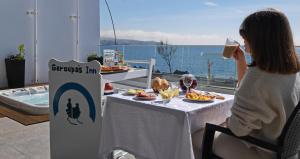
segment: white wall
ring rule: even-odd
[[[52,58],[63,60],[79,59],[81,61],[85,61],[88,54],[92,51],[97,51],[99,42],[99,0],[79,0],[79,44],[78,57],[76,57],[76,41],[77,19],[70,20],[69,16],[76,15],[77,11],[77,0],[37,0],[37,7],[38,11],[37,20],[37,54],[37,83],[48,82],[48,61]],[[1,23],[0,32],[0,87],[4,87],[7,86],[5,67],[4,58],[11,52],[16,52],[17,45],[24,42],[26,49],[26,71],[25,76],[27,85],[33,83],[35,78],[34,69],[34,15],[27,15],[26,12],[34,9],[34,0],[0,0],[0,19]]]
[[[24,43],[26,47],[25,58],[26,58],[25,75],[26,73],[25,81],[27,84],[32,82],[33,78],[33,31],[34,33],[33,24],[33,18],[25,13],[31,9],[33,9],[34,0],[0,0],[0,19],[1,23],[0,28],[0,87],[7,86],[7,81],[6,77],[5,64],[4,60],[8,55],[17,54],[17,46],[22,43]]]
[[[98,46],[100,43],[100,27],[99,6],[99,0],[81,0],[79,6],[80,6],[79,10],[80,16],[80,24],[79,28],[80,32],[79,37],[80,39],[79,44],[80,52],[79,56],[79,60],[84,61],[86,61],[88,55],[93,51],[99,52],[97,51],[99,50]]]
[[[37,49],[37,76],[38,82],[48,82],[48,62],[51,58],[55,58],[60,60],[64,60],[75,59],[74,55],[76,44],[76,21],[70,19],[69,16],[76,14],[76,0],[38,0],[38,14],[37,19],[38,23],[37,30],[37,38],[38,42]]]

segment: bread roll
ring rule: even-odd
[[[165,79],[161,79],[161,85],[160,89],[165,90],[167,90],[169,87],[169,82]]]
[[[152,82],[152,88],[155,92],[159,90],[160,90],[161,82],[162,82],[160,78],[158,77],[157,77],[153,79]]]

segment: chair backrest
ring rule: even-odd
[[[297,155],[300,150],[300,102],[299,102],[292,113],[283,129],[281,136],[279,138],[279,145],[283,146],[282,147],[282,150],[280,154],[280,158],[284,159],[292,156]]]

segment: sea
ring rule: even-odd
[[[222,55],[223,50],[224,46],[220,45],[170,45],[176,50],[171,60],[171,65],[172,67],[171,72],[173,73],[177,70],[183,72],[187,71],[187,72],[195,75],[201,77],[209,77],[209,64],[210,66],[210,78],[232,79],[236,79],[236,67],[234,59],[225,59]],[[169,68],[166,63],[163,59],[157,52],[156,45],[126,45],[110,46],[106,46],[102,45],[99,52],[103,54],[103,50],[108,49],[116,49],[122,52],[124,55],[125,60],[146,60],[152,58],[156,60],[154,71],[162,73],[170,73]],[[131,64],[132,67],[147,67],[147,65],[139,64]],[[250,55],[246,55],[246,59],[249,64],[251,59]],[[299,56],[300,54],[300,47],[296,47],[296,50]]]

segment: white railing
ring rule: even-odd
[[[170,45],[177,48],[176,52],[172,60],[172,70],[171,74],[178,73],[182,73],[186,72],[191,73],[197,76],[201,84],[208,85],[216,85],[220,82],[222,86],[235,87],[236,81],[236,68],[234,60],[230,59],[224,59],[222,55],[223,46],[205,46],[183,45]],[[104,49],[117,49],[123,53],[126,60],[128,61],[135,60],[139,60],[141,61],[153,58],[157,61],[153,70],[155,73],[170,74],[169,68],[162,57],[161,57],[157,51],[157,45],[100,45],[99,54],[102,55]],[[137,62],[130,66],[137,67],[149,67],[141,62]],[[250,56],[246,59],[250,60]]]

